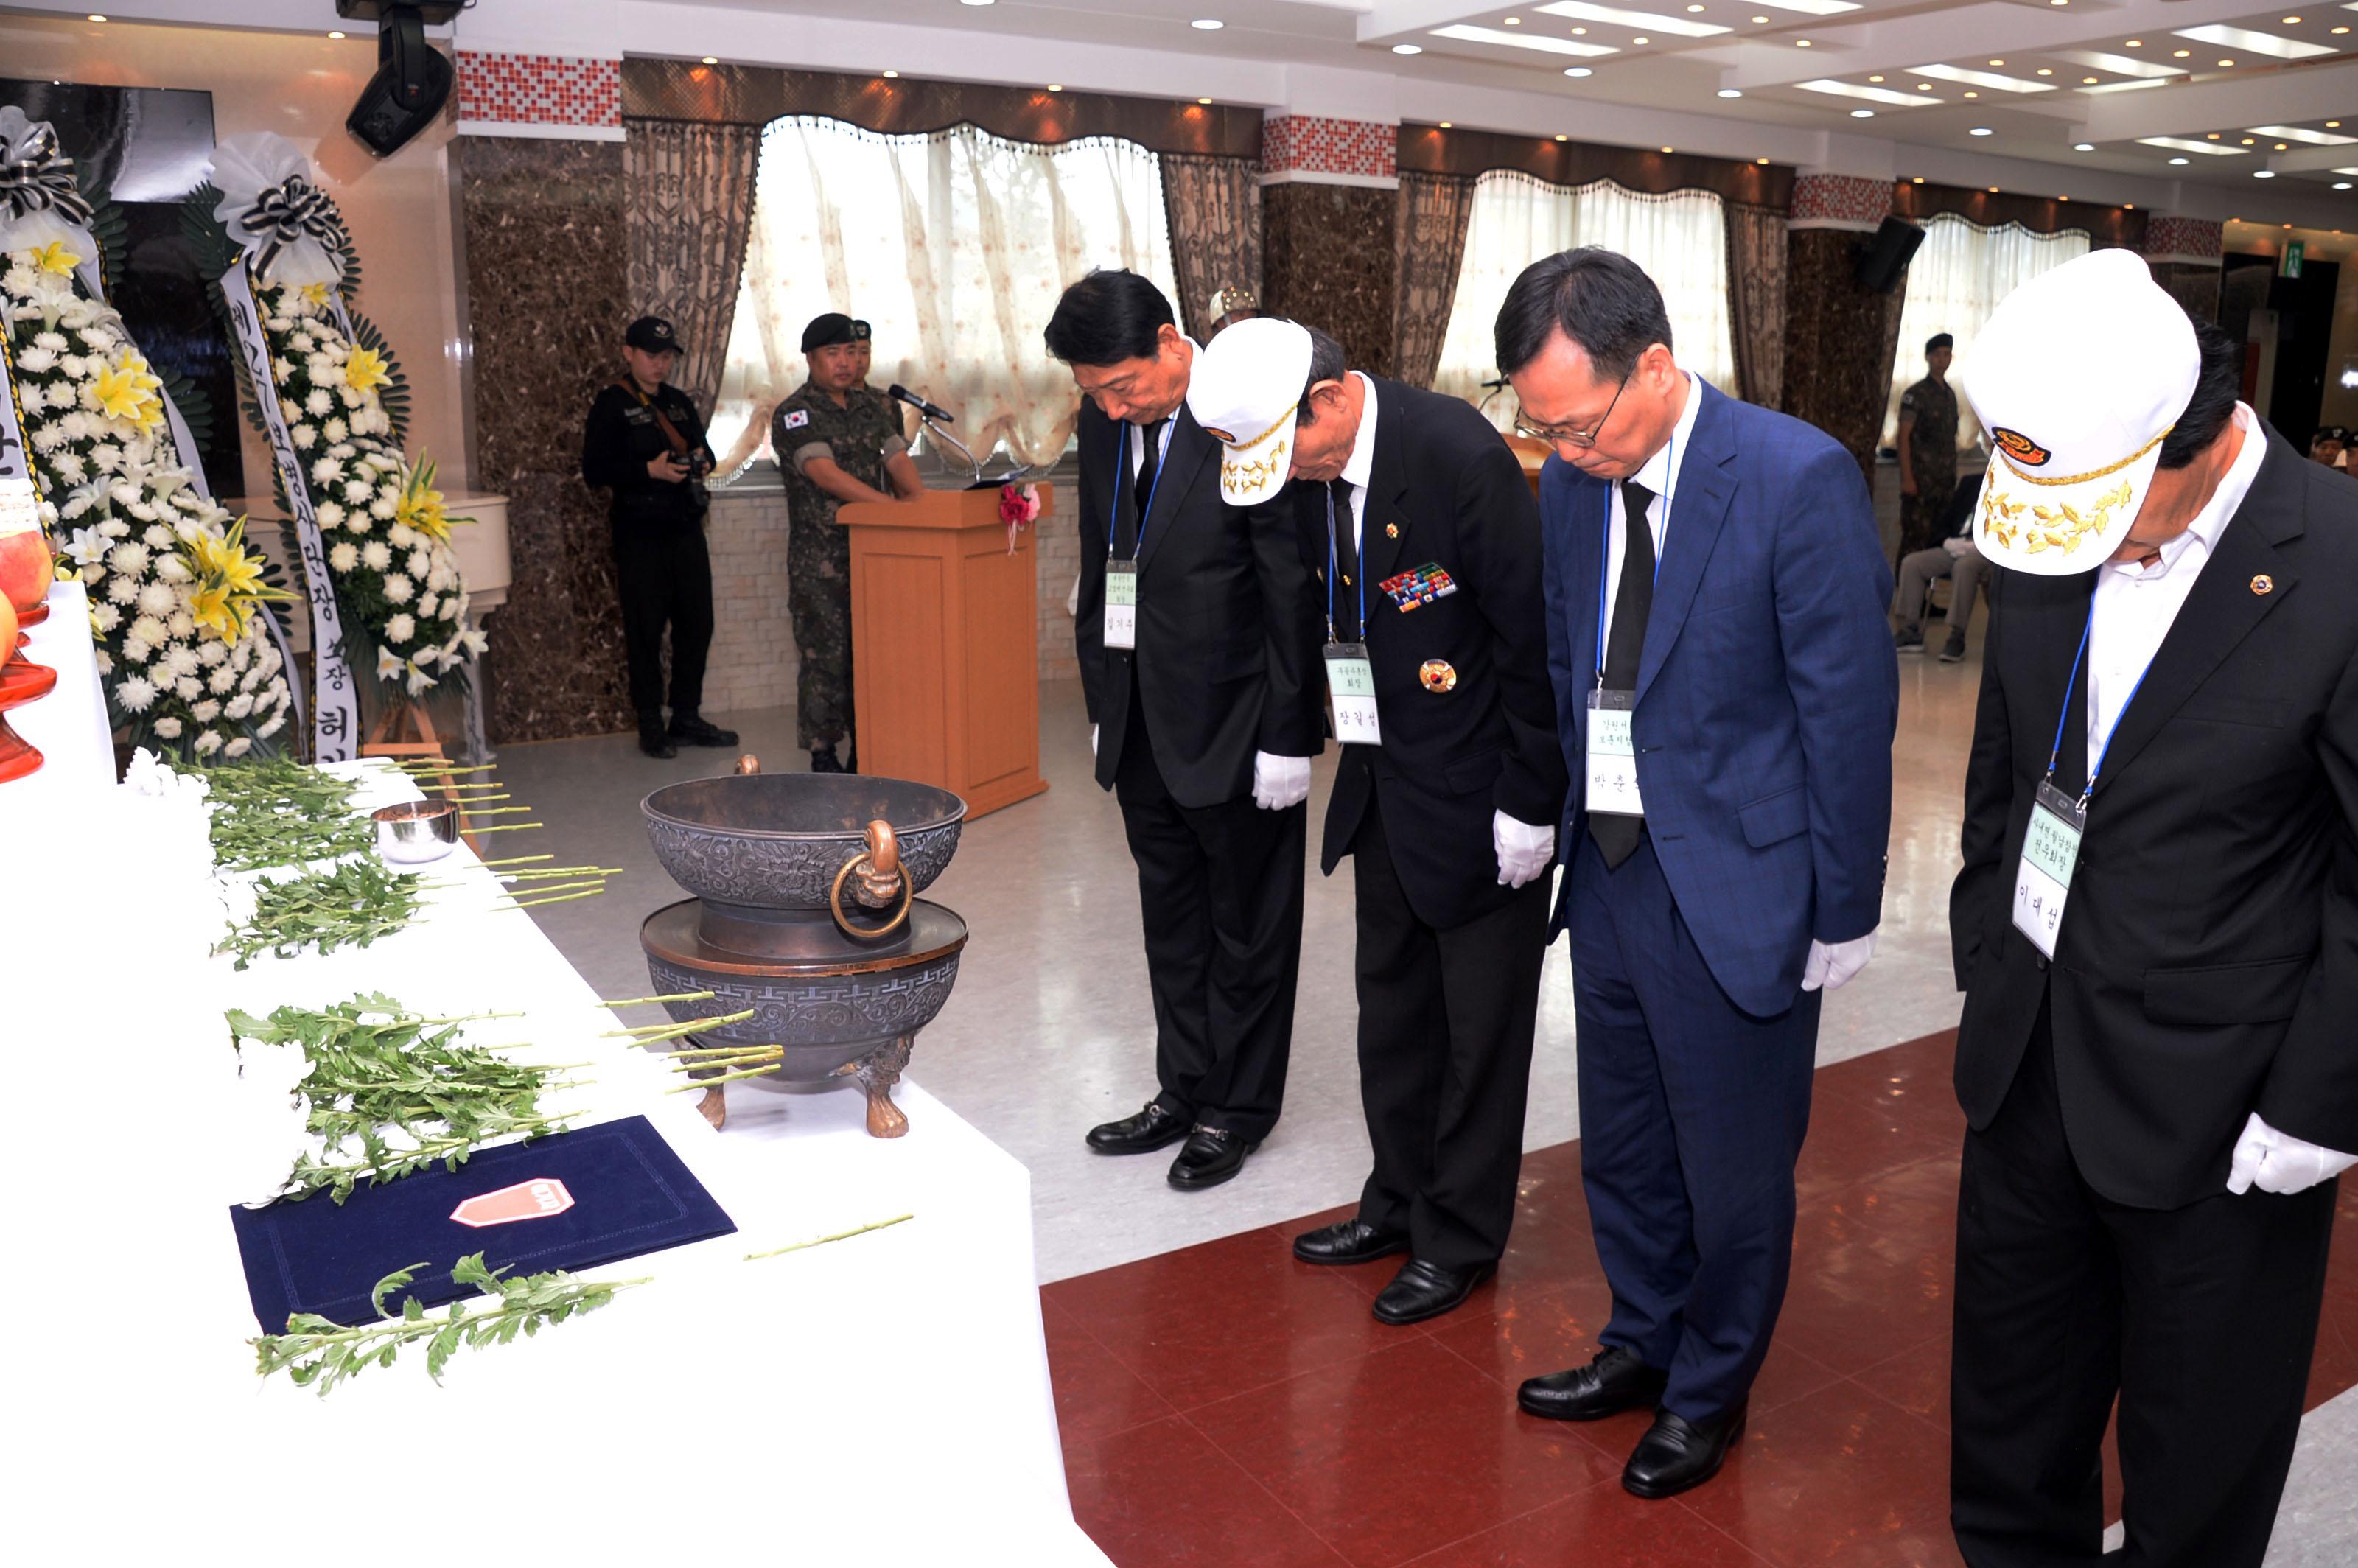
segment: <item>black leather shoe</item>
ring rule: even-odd
[[[1407,1249],[1407,1237],[1371,1227],[1354,1217],[1296,1236],[1292,1245],[1294,1258],[1310,1264],[1342,1265],[1366,1263]]]
[[[1149,1101],[1139,1114],[1095,1127],[1087,1134],[1086,1142],[1095,1152],[1107,1154],[1134,1154],[1155,1152],[1186,1136],[1191,1125],[1190,1118],[1166,1109],[1157,1101]]]
[[[1544,1418],[1576,1421],[1598,1420],[1635,1408],[1654,1408],[1666,1387],[1667,1372],[1649,1367],[1633,1350],[1612,1345],[1599,1350],[1588,1365],[1526,1379],[1518,1390],[1518,1405],[1526,1412]]]
[[[642,724],[639,734],[639,745],[643,752],[649,756],[659,759],[674,759],[678,753],[662,727]]]
[[[674,715],[667,732],[675,740],[703,747],[733,747],[739,743],[738,732],[721,729],[691,713],[684,716]]]
[[[1650,1430],[1640,1439],[1624,1469],[1621,1485],[1630,1493],[1650,1499],[1666,1498],[1699,1487],[1718,1473],[1732,1444],[1740,1434],[1746,1422],[1747,1404],[1740,1403],[1733,1410],[1709,1422],[1691,1422],[1669,1411],[1660,1411]]]
[[[1248,1141],[1228,1130],[1195,1124],[1170,1169],[1167,1179],[1172,1186],[1185,1191],[1204,1190],[1228,1182],[1241,1172],[1247,1157],[1258,1148],[1257,1142]]]
[[[841,773],[846,771],[837,753],[835,746],[831,744],[812,749],[810,755],[810,772],[814,773]]]
[[[1405,1325],[1441,1315],[1462,1304],[1474,1290],[1495,1272],[1495,1265],[1484,1264],[1459,1271],[1447,1270],[1412,1257],[1376,1298],[1371,1310],[1377,1319],[1390,1325]]]

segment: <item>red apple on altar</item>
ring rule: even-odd
[[[45,602],[52,579],[53,563],[46,537],[38,525],[0,535],[0,598],[20,613]]]

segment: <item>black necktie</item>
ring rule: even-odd
[[[1132,501],[1138,520],[1138,531],[1142,535],[1162,455],[1162,434],[1170,421],[1166,418],[1155,421],[1144,428],[1142,438],[1142,457],[1133,482]]]
[[[1634,481],[1622,483],[1625,517],[1625,551],[1606,650],[1604,689],[1631,693],[1637,687],[1654,583],[1656,554],[1648,514],[1653,493]],[[1636,850],[1643,829],[1642,819],[1631,816],[1590,814],[1588,820],[1590,833],[1610,868],[1617,868]]]
[[[1347,626],[1347,641],[1363,641],[1366,628],[1359,623],[1359,609],[1363,589],[1357,528],[1351,503],[1352,486],[1348,481],[1338,479],[1328,482],[1329,511],[1341,580],[1336,586],[1337,629]]]

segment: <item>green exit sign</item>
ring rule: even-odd
[[[2287,243],[2280,258],[2278,276],[2287,278],[2298,278],[2301,276],[2305,248],[2305,242],[2296,240]]]

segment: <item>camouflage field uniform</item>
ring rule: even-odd
[[[885,461],[908,449],[888,400],[864,388],[853,388],[843,407],[807,383],[778,406],[773,419],[772,443],[784,478],[789,507],[790,608],[799,658],[797,701],[798,746],[806,750],[834,745],[853,730],[853,672],[848,532],[837,522],[838,501],[804,475],[804,466],[817,458],[830,458],[846,474],[888,494],[892,493]]]
[[[1911,385],[1901,397],[1901,421],[1913,417],[1911,464],[1919,493],[1901,497],[1899,557],[1940,545],[1946,533],[1944,524],[1957,481],[1956,449],[1959,415],[1954,390],[1943,382],[1929,376]]]

